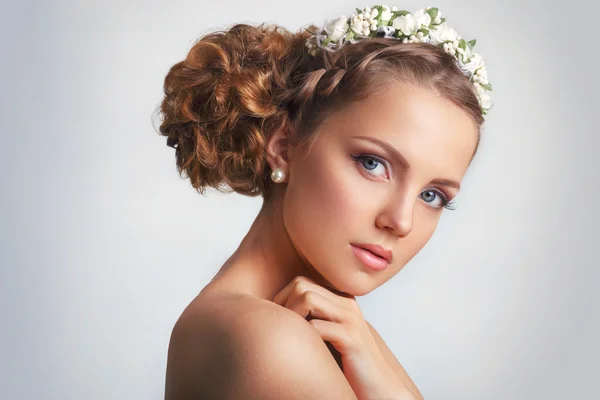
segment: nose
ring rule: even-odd
[[[404,237],[408,235],[412,229],[414,216],[415,203],[408,196],[404,196],[400,199],[394,197],[394,201],[388,203],[385,208],[383,208],[376,218],[376,226],[381,229],[389,231],[390,233],[400,237]]]

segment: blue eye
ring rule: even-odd
[[[386,173],[385,162],[379,158],[374,156],[368,155],[351,156],[368,174],[380,177],[386,177]],[[376,174],[377,169],[378,167],[382,174]]]
[[[448,201],[446,196],[442,193],[438,191],[430,190],[429,190],[422,193],[427,193],[431,194],[429,198],[434,200],[437,198],[439,198],[442,204],[436,207],[435,206],[432,208],[439,209],[443,207],[450,210],[454,210],[455,208],[453,207],[454,203],[452,201]],[[428,198],[427,200],[424,196],[420,196],[428,203],[429,203]]]
[[[386,167],[386,162],[380,158],[372,155],[360,155],[356,156],[351,156],[354,161],[358,163],[365,172],[371,175],[379,177],[387,178]],[[427,190],[421,194],[421,198],[428,204],[438,199],[442,203],[438,206],[429,206],[437,210],[443,207],[450,210],[454,210],[454,201],[448,201],[447,196],[442,192],[438,190]],[[382,174],[376,174],[378,167]],[[429,194],[429,196],[423,196],[423,194]]]

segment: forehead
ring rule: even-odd
[[[370,136],[387,142],[403,154],[410,163],[419,169],[423,166],[435,173],[444,172],[447,178],[461,179],[469,164],[476,145],[478,132],[476,124],[468,114],[454,103],[430,90],[403,83],[396,83],[360,101],[349,105],[334,114],[325,121],[323,128],[331,140],[349,139],[353,136]]]

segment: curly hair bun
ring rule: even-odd
[[[303,39],[278,26],[236,24],[226,31],[217,31],[204,36],[195,43],[184,60],[171,67],[164,81],[164,97],[160,106],[162,120],[159,128],[160,134],[167,137],[167,145],[176,149],[177,168],[181,176],[187,175],[195,189],[202,194],[208,186],[223,191],[233,191],[254,197],[265,191],[266,160],[265,155],[266,132],[274,126],[284,124],[287,113],[274,99],[275,86],[286,86],[286,80],[281,67],[282,60],[293,51],[302,49]]]

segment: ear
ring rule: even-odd
[[[272,134],[268,140],[266,146],[267,161],[271,169],[280,168],[284,170],[287,174],[289,171],[289,158],[288,154],[289,146],[289,138],[285,129],[280,129]]]

